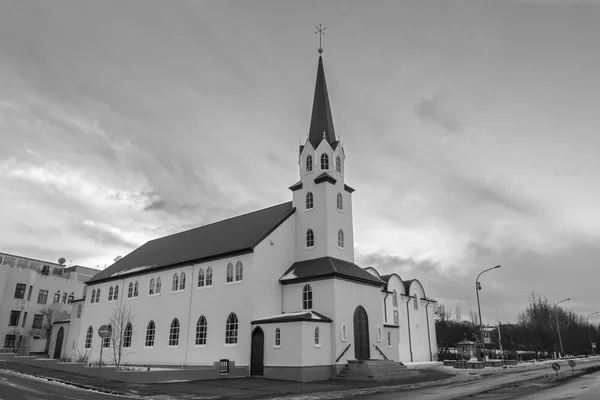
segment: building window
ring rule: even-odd
[[[306,235],[306,246],[307,248],[311,248],[314,247],[314,233],[312,229],[308,229]]]
[[[315,345],[320,345],[320,338],[319,331],[319,327],[316,327],[314,333],[314,337]]]
[[[134,284],[133,297],[136,298],[138,297],[139,291],[139,283],[137,280]]]
[[[85,343],[85,348],[87,349],[91,348],[92,344],[93,336],[93,330],[92,326],[89,326],[89,327],[86,334]]]
[[[342,324],[341,327],[341,339],[342,341],[346,341],[347,339],[346,327],[345,324]]]
[[[281,346],[281,333],[279,328],[276,328],[275,333],[275,346]]]
[[[238,281],[242,281],[243,279],[243,265],[241,261],[239,261],[236,263],[235,276],[235,280]]]
[[[29,289],[27,299],[27,301],[30,301],[31,299],[33,288],[33,286],[30,286]]]
[[[149,295],[151,295],[155,294],[155,285],[156,287],[155,279],[153,278],[151,278],[149,285]]]
[[[202,287],[205,286],[205,274],[204,269],[201,268],[198,272],[198,280],[197,285],[198,287]]]
[[[108,301],[112,301],[113,300],[113,296],[114,290],[113,286],[110,286],[109,291],[108,297]]]
[[[305,202],[306,210],[310,210],[314,208],[314,197],[312,192],[307,192]]]
[[[312,289],[310,285],[311,284],[305,284],[303,288],[302,295],[302,302],[303,308],[304,310],[308,310],[312,309]]]
[[[238,336],[238,319],[235,313],[231,313],[228,317],[226,324],[225,341],[226,344],[237,344]]]
[[[229,263],[226,270],[226,283],[233,282],[233,264],[231,263]]]
[[[108,325],[108,336],[102,339],[102,347],[106,348],[110,347],[111,343],[112,329],[111,325]]]
[[[123,347],[127,348],[131,347],[133,330],[132,325],[131,323],[128,323],[125,329],[125,330],[123,338]]]
[[[213,272],[211,267],[209,267],[207,268],[206,277],[206,286],[212,286],[212,284]]]
[[[94,289],[93,291],[92,289],[92,293],[90,303],[92,303],[92,304],[96,302],[96,290]],[[55,296],[56,298],[56,295]]]
[[[42,329],[43,325],[43,315],[41,314],[35,314],[34,317],[32,328],[35,329]]]
[[[67,293],[65,293],[67,292],[63,293],[62,299],[62,303],[65,304],[67,303]]]
[[[338,230],[338,247],[340,248],[344,248],[344,233],[342,229]]]
[[[15,346],[16,335],[12,334],[7,334],[6,336],[5,334],[4,347],[7,348],[14,348]]]
[[[77,310],[76,318],[78,319],[81,318],[82,310],[82,306],[83,308],[82,304],[79,304]]]
[[[340,174],[341,174],[341,160],[339,156],[337,156],[336,159],[336,172]]]
[[[24,312],[24,314],[22,324],[22,325],[20,326],[25,327],[26,321],[28,314],[28,312]]]
[[[116,285],[114,291],[114,293],[113,300],[117,300],[118,299],[119,291],[119,287],[120,286]]]
[[[182,272],[180,276],[179,285],[179,290],[185,290],[186,281],[186,277],[185,272]]]
[[[128,286],[128,298],[132,298],[133,296],[133,282],[130,282]]]
[[[60,303],[60,290],[56,292],[54,296],[53,301],[54,304],[59,303]],[[92,297],[95,302],[94,297],[94,296]]]
[[[37,303],[40,304],[47,304],[48,290],[42,290],[40,289],[38,294],[38,298]]]
[[[96,297],[95,302],[98,303],[100,299],[101,293],[101,289],[99,289],[101,288],[97,289],[96,293]]]
[[[395,290],[394,289],[392,297],[393,305],[394,307],[398,307],[398,300],[397,291]]]
[[[161,279],[159,276],[156,280],[156,287],[155,294],[160,294],[161,292]]]
[[[177,318],[175,318],[172,322],[170,326],[169,339],[169,346],[178,346],[179,340],[179,336],[180,326],[179,322]]]
[[[394,310],[393,312],[394,318],[394,323],[397,327],[399,324],[399,317],[398,310]]]
[[[321,170],[329,170],[329,158],[327,154],[323,153],[321,156]]]
[[[312,155],[307,155],[306,160],[306,172],[312,172],[312,170],[313,160]]]
[[[391,347],[391,332],[388,331],[387,334],[388,347]]]
[[[50,267],[47,265],[43,265],[41,274],[44,276],[48,276],[50,271]]]
[[[380,342],[382,341],[382,330],[380,326],[377,326],[377,341]]]
[[[206,319],[203,315],[198,319],[196,327],[196,332],[195,345],[206,345],[207,337],[207,321]]]
[[[152,347],[154,346],[155,332],[155,325],[154,321],[151,320],[147,326],[146,336],[145,341],[145,347]]]
[[[418,310],[418,300],[416,296],[415,296],[413,304],[414,304],[414,310]]]
[[[16,299],[24,299],[27,285],[25,284],[17,283],[16,286],[14,297]]]
[[[74,300],[74,293],[72,292],[69,294],[68,301],[69,304],[73,302]],[[118,294],[118,290],[117,288],[117,292]]]
[[[337,205],[336,205],[338,210],[342,211],[343,209],[343,197],[341,193],[338,193],[337,196]]]

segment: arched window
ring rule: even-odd
[[[316,327],[315,330],[314,335],[315,345],[320,345],[319,327]]]
[[[133,282],[130,282],[128,286],[128,298],[132,298],[133,296]]]
[[[380,326],[377,326],[377,341],[380,342],[382,341],[382,330]]]
[[[394,307],[398,307],[398,300],[397,291],[395,290],[394,289],[392,297],[393,305]]]
[[[60,303],[60,290],[58,290],[55,294],[53,299],[53,303]],[[92,303],[96,302],[95,301],[95,297],[93,292],[92,294]]]
[[[341,193],[338,193],[337,196],[337,209],[341,211],[343,210],[343,197]]]
[[[197,286],[199,287],[203,287],[205,284],[205,273],[203,268],[201,268],[198,272],[198,279]]]
[[[207,339],[207,322],[206,317],[202,315],[198,320],[196,327],[196,332],[195,345],[206,345]]]
[[[229,263],[226,270],[226,282],[233,282],[233,264],[231,263]]]
[[[346,341],[347,339],[346,327],[345,324],[342,324],[341,327],[341,339],[342,341]]]
[[[391,347],[391,332],[388,331],[387,334],[388,347]]]
[[[321,156],[321,170],[329,170],[329,158],[327,154],[325,153],[324,152]]]
[[[96,290],[95,289],[93,290],[92,291],[90,303],[95,303]]]
[[[123,347],[127,348],[131,347],[133,330],[131,322],[130,324],[129,322],[126,326],[123,337]]]
[[[177,318],[174,318],[172,322],[170,327],[169,340],[169,346],[178,346],[179,340],[179,334],[180,326],[179,322]]]
[[[133,294],[134,298],[137,298],[139,293],[139,283],[137,280],[134,284],[134,289]]]
[[[238,319],[235,313],[231,313],[228,317],[226,324],[225,341],[226,344],[237,344],[238,336]]]
[[[414,300],[413,298],[414,302],[414,310],[417,310],[418,312],[418,299],[416,295],[415,296]]]
[[[114,291],[113,300],[117,300],[118,299],[119,291],[119,287],[120,286],[116,285]]]
[[[108,297],[108,301],[112,301],[113,299],[113,295],[114,291],[113,286],[110,286],[109,291]]]
[[[314,247],[314,233],[312,229],[308,229],[306,235],[306,246],[307,248]]]
[[[82,310],[83,305],[81,304],[79,304],[77,310],[76,318],[78,319],[81,318]]]
[[[236,263],[235,276],[235,281],[242,281],[243,279],[243,265],[241,261],[239,261]]]
[[[312,289],[310,285],[311,284],[305,284],[303,288],[302,295],[302,306],[304,310],[307,310],[312,309]]]
[[[337,156],[336,159],[336,172],[341,174],[341,160],[339,156]]]
[[[152,320],[148,323],[147,328],[145,342],[145,347],[152,347],[154,346],[155,334],[155,324]]]
[[[93,339],[93,330],[92,326],[89,326],[89,327],[86,334],[85,343],[85,348],[87,349],[91,348]]]
[[[161,292],[161,279],[159,276],[156,281],[156,287],[155,294],[160,294]]]
[[[209,267],[207,268],[206,277],[206,286],[212,286],[212,282],[213,272],[211,267]]]
[[[107,337],[103,338],[102,343],[102,347],[106,348],[110,347],[111,343],[112,331],[112,327],[109,323],[108,327],[108,331],[109,333]]]
[[[186,281],[186,277],[185,272],[182,272],[180,276],[179,289],[180,290],[185,290]]]
[[[398,310],[393,310],[394,324],[398,326],[399,324],[399,315]]]
[[[281,333],[279,328],[276,328],[275,333],[275,346],[281,346]]]
[[[344,233],[342,229],[338,230],[338,247],[343,248],[344,248]]]
[[[306,172],[312,172],[312,170],[313,160],[312,155],[307,155],[306,160]]]
[[[98,303],[100,299],[101,293],[101,289],[99,289],[101,288],[97,289],[96,296],[96,301],[94,302]]]
[[[149,295],[153,295],[155,292],[155,280],[153,277],[150,281],[149,288]]]
[[[172,291],[177,291],[179,286],[179,276],[176,272],[173,276],[172,281]]]
[[[306,200],[305,202],[306,206],[306,210],[308,210],[313,209],[314,205],[314,197],[312,192],[307,192],[306,196]]]

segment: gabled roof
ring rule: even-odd
[[[374,276],[357,265],[350,262],[331,257],[323,257],[294,263],[279,280],[283,284],[287,284],[338,277],[344,279],[381,287],[386,284],[382,280]]]
[[[285,313],[279,315],[262,318],[252,321],[252,324],[284,323],[285,322],[298,322],[305,321],[332,323],[331,319],[317,312],[313,311],[301,311],[303,312]]]
[[[184,265],[189,263],[207,261],[252,252],[257,245],[290,216],[295,212],[291,201],[271,207],[228,219],[186,231],[150,241],[135,250],[95,276],[86,282],[88,285],[121,277],[126,274],[134,274],[145,273],[153,270]]]
[[[324,136],[331,146],[336,140],[331,110],[325,77],[322,57],[319,56],[317,75],[310,126],[309,133],[309,140],[313,147],[316,149],[323,139]]]
[[[338,181],[326,172],[324,172],[322,173],[314,179],[315,184],[318,184],[324,182],[328,182],[334,184]]]

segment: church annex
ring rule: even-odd
[[[437,353],[433,306],[435,302],[426,297],[424,289],[418,280],[402,280],[397,274],[381,275],[373,268],[363,268],[355,264],[352,201],[354,189],[346,184],[344,147],[335,133],[322,58],[320,54],[308,139],[299,148],[299,181],[290,186],[292,201],[147,242],[89,280],[85,299],[74,303],[71,326],[64,348],[89,352],[91,361],[98,361],[101,345],[106,355],[114,344],[97,336],[98,327],[108,323],[116,308],[127,307],[134,318],[125,330],[126,361],[129,365],[193,367],[213,378],[215,369],[227,376],[263,376],[269,378],[303,381],[331,379],[351,360],[384,359],[407,362],[436,360]]]

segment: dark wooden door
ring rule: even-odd
[[[62,326],[58,332],[55,347],[53,359],[60,359],[62,349],[64,334],[64,329]]]
[[[250,374],[254,376],[263,376],[264,370],[264,334],[263,330],[259,326],[252,332],[251,358],[251,369]]]
[[[369,339],[368,320],[367,313],[361,305],[355,310],[354,317],[354,334],[355,356],[356,360],[366,360],[370,358],[370,348]]]

